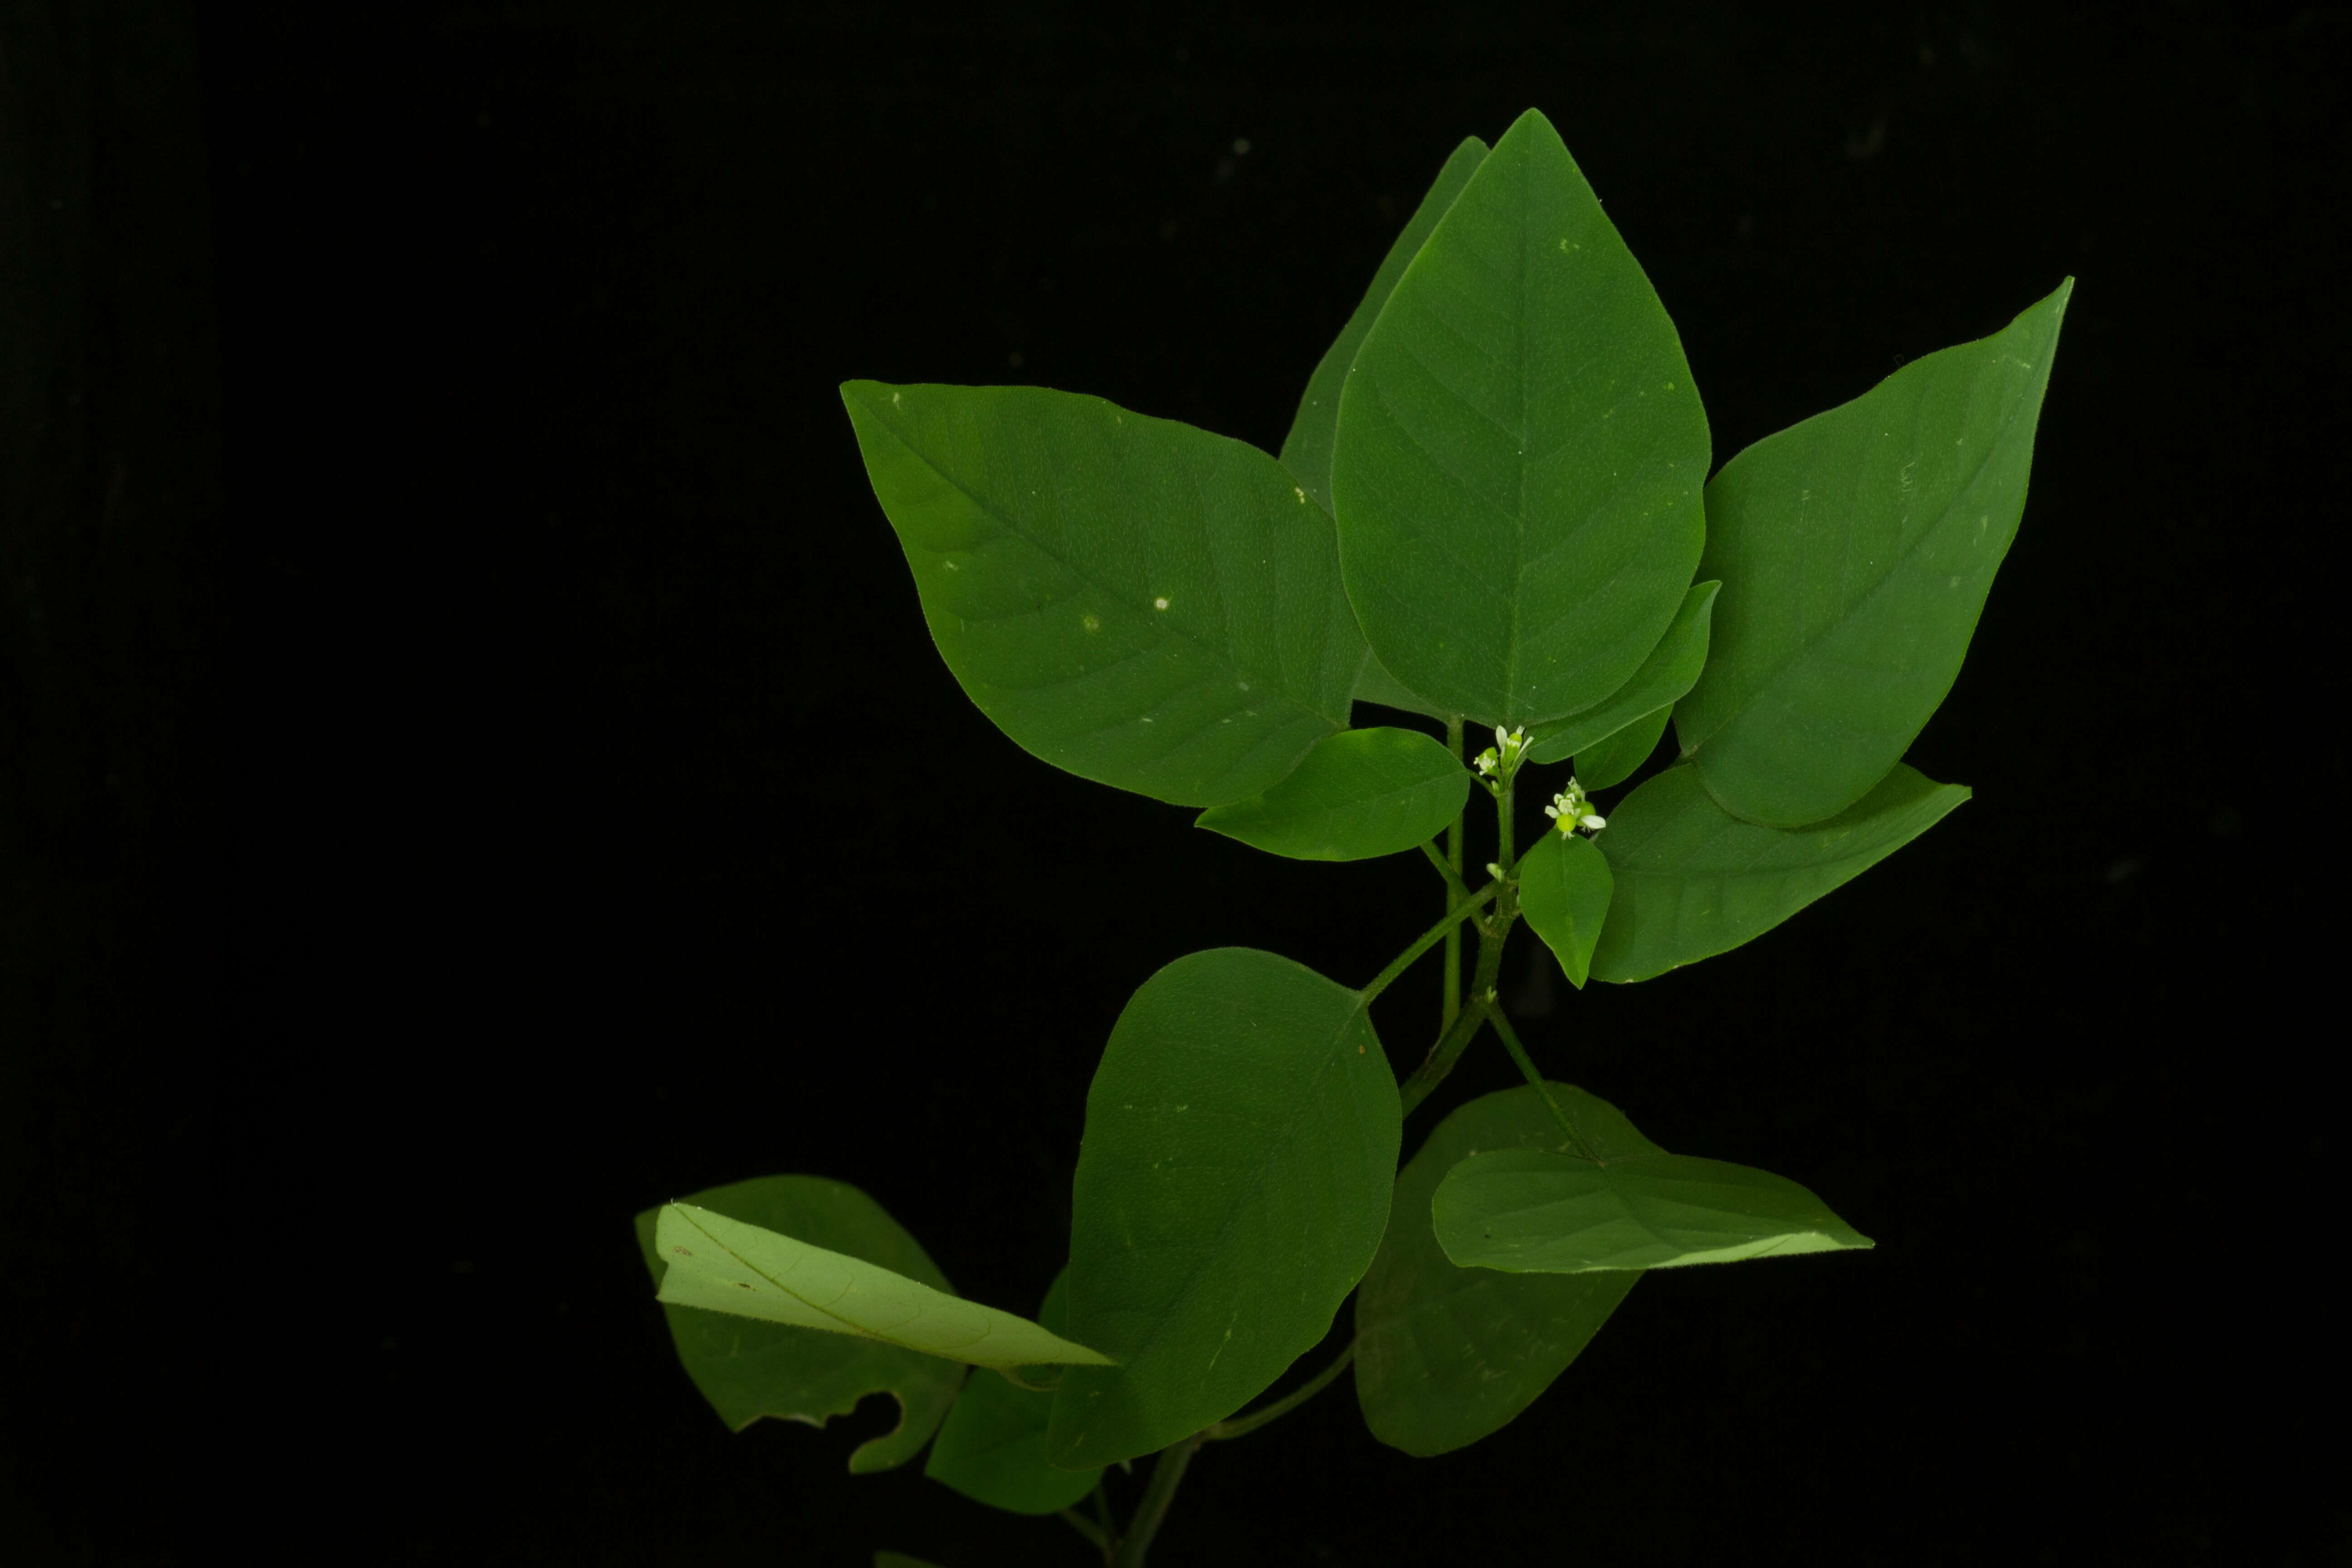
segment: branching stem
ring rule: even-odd
[[[1417,939],[1365,987],[1361,994],[1366,1005],[1397,978],[1414,962],[1448,933],[1457,931],[1461,921],[1470,917],[1477,907],[1496,896],[1501,884],[1491,881],[1469,896],[1464,903],[1450,907],[1444,918]]]

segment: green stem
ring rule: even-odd
[[[1461,939],[1458,926],[1449,925],[1445,938],[1444,982],[1442,993],[1441,1034],[1451,1028],[1460,1012]],[[1459,813],[1447,827],[1444,862],[1439,868],[1448,875],[1450,892],[1461,897],[1465,820],[1467,811]],[[1464,721],[1459,715],[1446,721],[1446,744],[1450,754],[1459,762],[1463,753]]]
[[[1457,930],[1461,921],[1469,917],[1475,909],[1496,895],[1500,888],[1498,882],[1491,882],[1470,895],[1465,902],[1450,908],[1445,917],[1418,938],[1366,986],[1360,994],[1366,1005],[1449,931]]]
[[[1357,1347],[1352,1340],[1340,1355],[1305,1384],[1274,1403],[1250,1415],[1227,1418],[1206,1428],[1203,1435],[1209,1440],[1231,1439],[1245,1435],[1289,1412],[1329,1385],[1351,1363]]]
[[[1507,778],[1496,791],[1500,855],[1496,864],[1504,871],[1492,918],[1478,922],[1480,949],[1468,995],[1483,999],[1495,988],[1506,943],[1517,917],[1515,884],[1510,880],[1512,837],[1509,826],[1513,787]],[[1483,1007],[1466,1006],[1443,1032],[1421,1066],[1399,1087],[1403,1110],[1409,1115],[1451,1071],[1488,1016]]]
[[[1421,849],[1447,885],[1450,896],[1455,902],[1467,897],[1467,889],[1454,868],[1448,863],[1444,854],[1436,848],[1434,841],[1423,843]]]
[[[1496,1030],[1506,1047],[1528,1080],[1537,1090],[1555,1119],[1568,1133],[1577,1153],[1587,1161],[1595,1159],[1574,1122],[1558,1101],[1491,994],[1480,995],[1478,1004]]]
[[[1108,1563],[1115,1544],[1104,1529],[1069,1508],[1064,1508],[1056,1511],[1059,1517],[1097,1547]]]
[[[1160,1452],[1145,1492],[1112,1559],[1112,1568],[1142,1568],[1146,1553],[1162,1521],[1177,1489],[1204,1435],[1197,1432]]]

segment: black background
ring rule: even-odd
[[[2336,1316],[2318,1296],[2335,1179],[2329,1014],[2296,1016],[2332,927],[2344,783],[2330,464],[2344,433],[2345,16],[2283,5],[1435,6],[1408,24],[1346,11],[659,4],[173,5],[55,0],[9,8],[0,44],[5,847],[5,1411],[0,1552],[9,1562],[854,1563],[887,1545],[958,1567],[1089,1560],[1060,1525],[989,1513],[907,1469],[849,1482],[845,1454],[891,1413],[728,1435],[677,1370],[628,1231],[634,1210],[708,1184],[779,1170],[834,1174],[875,1194],[972,1298],[1025,1310],[1060,1260],[1087,1076],[1128,992],[1185,951],[1254,943],[1359,983],[1425,922],[1436,889],[1410,858],[1337,868],[1277,862],[1027,758],[969,707],[933,652],[834,390],[843,378],[1054,384],[1276,447],[1307,375],[1450,147],[1544,109],[1677,320],[1722,458],[2079,279],[2044,411],[2028,512],[1958,685],[1911,757],[1976,800],[1872,874],[1746,949],[1653,983],[1552,999],[1517,948],[1509,978],[1539,1059],[1622,1104],[1660,1142],[1797,1175],[1880,1243],[1874,1253],[1654,1276],[1547,1396],[1497,1437],[1429,1462],[1374,1444],[1344,1389],[1194,1465],[1155,1563],[2342,1562]],[[1423,971],[1382,1005],[1393,1055],[1417,1058],[1436,989]],[[1513,1074],[1486,1046],[1407,1130]]]

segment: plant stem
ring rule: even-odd
[[[1204,1439],[1222,1440],[1242,1436],[1289,1412],[1329,1385],[1351,1363],[1356,1348],[1353,1340],[1332,1363],[1297,1390],[1258,1411],[1217,1422],[1203,1431]]]
[[[1501,1008],[1490,994],[1478,998],[1478,1005],[1487,1016],[1509,1052],[1529,1083],[1535,1088],[1555,1119],[1568,1133],[1579,1157],[1598,1163],[1572,1120],[1554,1097],[1549,1087],[1509,1025]]]
[[[1501,884],[1490,882],[1468,897],[1466,902],[1450,907],[1444,919],[1420,936],[1364,988],[1361,994],[1363,1004],[1367,1005],[1397,978],[1414,962],[1447,933],[1457,930],[1461,921],[1469,917],[1475,909],[1497,894]]]
[[[1177,1489],[1204,1435],[1197,1432],[1160,1451],[1145,1491],[1112,1559],[1112,1568],[1141,1568],[1147,1552],[1169,1508]]]
[[[1452,899],[1457,902],[1467,897],[1467,889],[1457,873],[1432,841],[1423,843],[1421,847],[1423,852],[1446,884]]]
[[[1451,1028],[1459,1012],[1459,989],[1461,968],[1461,940],[1458,926],[1449,925],[1445,938],[1444,982],[1442,993],[1441,1034]],[[1449,890],[1458,897],[1462,887],[1463,844],[1465,812],[1458,813],[1447,828],[1444,863],[1439,868],[1449,873]],[[1446,743],[1449,753],[1458,761],[1462,760],[1464,722],[1459,715],[1446,721]]]
[[[1064,1508],[1056,1511],[1059,1517],[1097,1547],[1108,1563],[1115,1544],[1104,1529],[1069,1508]]]
[[[1509,875],[1514,868],[1511,829],[1512,782],[1507,777],[1496,791],[1500,853],[1496,863],[1501,872],[1493,917],[1479,922],[1480,948],[1468,995],[1484,999],[1496,986],[1505,945],[1517,917],[1516,888]],[[1485,1008],[1475,1005],[1463,1009],[1444,1029],[1423,1063],[1400,1087],[1403,1111],[1408,1114],[1423,1102],[1453,1068],[1488,1016]]]

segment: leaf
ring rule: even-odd
[[[1708,658],[1712,613],[1721,583],[1709,580],[1692,584],[1666,633],[1623,687],[1595,707],[1533,731],[1526,754],[1532,763],[1549,763],[1569,759],[1665,708],[1670,708],[1696,683]]]
[[[1432,1205],[1433,1230],[1448,1258],[1465,1268],[1566,1275],[1676,1267],[1874,1246],[1799,1184],[1766,1172],[1719,1161],[1654,1152],[1591,1160],[1549,1150],[1518,1149],[1478,1153],[1454,1166],[1437,1185]]]
[[[1101,1469],[1072,1470],[1053,1467],[1045,1457],[1045,1436],[1053,1401],[1051,1393],[1019,1387],[1002,1376],[973,1379],[955,1404],[930,1450],[924,1474],[980,1502],[1013,1512],[1043,1515],[1071,1505],[1093,1489]],[[1066,1269],[1057,1273],[1036,1316],[1040,1325],[1059,1334],[1066,1321]]]
[[[947,1413],[966,1374],[964,1366],[889,1344],[675,1306],[663,1309],[682,1365],[729,1428],[740,1432],[764,1415],[822,1426],[833,1416],[851,1414],[863,1395],[887,1393],[899,1405],[900,1423],[892,1432],[860,1444],[848,1459],[851,1473],[870,1473],[900,1465],[921,1449]],[[747,1223],[788,1230],[944,1292],[952,1288],[914,1238],[866,1194],[845,1184],[806,1175],[775,1175],[705,1189],[687,1201]],[[656,1245],[659,1208],[635,1216],[641,1252],[657,1287],[667,1271]]]
[[[1591,840],[1548,830],[1518,862],[1520,907],[1529,924],[1557,956],[1570,982],[1580,990],[1586,983],[1591,960],[1611,907],[1612,879],[1609,863]]]
[[[1446,1116],[1397,1177],[1391,1218],[1381,1249],[1357,1292],[1355,1377],[1360,1405],[1375,1437],[1414,1457],[1428,1457],[1464,1447],[1502,1427],[1541,1394],[1584,1348],[1640,1277],[1631,1270],[1572,1277],[1509,1274],[1455,1267],[1440,1249],[1430,1221],[1431,1196],[1446,1171],[1481,1149],[1556,1147],[1560,1131],[1532,1086],[1523,1085],[1473,1100]],[[1569,1085],[1553,1084],[1552,1092],[1604,1154],[1652,1148],[1610,1104]]]
[[[1470,136],[1457,145],[1381,264],[1363,297],[1314,371],[1280,452],[1280,461],[1326,511],[1330,511],[1330,469],[1341,388],[1359,348],[1399,279],[1488,152],[1483,141]]]
[[[1291,774],[1255,797],[1202,812],[1196,825],[1275,854],[1303,859],[1334,861],[1368,858],[1406,850],[1428,841],[1463,813],[1471,775],[1442,744],[1417,731],[1389,727],[1345,731],[1318,742]]]
[[[1707,488],[1708,542],[1703,571],[1726,581],[1706,671],[1675,712],[1679,743],[1717,800],[1736,816],[1780,826],[1801,826],[1832,816],[1864,796],[1900,758],[1949,690],[2023,508],[2036,425],[2072,279],[2000,333],[1911,362],[1861,397],[1758,442],[1730,461]]]
[[[1367,702],[1446,721],[1459,717],[1407,689],[1368,653],[1358,677],[1354,691],[1354,701]]]
[[[856,380],[841,388],[878,500],[901,540],[936,646],[968,695],[1007,735],[1034,754],[1078,775],[1181,805],[1207,806],[1249,796],[1287,773],[1314,742],[1345,726],[1364,646],[1341,588],[1330,521],[1275,459],[1238,441],[1124,410],[1100,399],[1035,387],[892,386]]]
[[[1365,635],[1384,668],[1412,690],[1481,723],[1538,724],[1596,705],[1626,683],[1675,617],[1704,545],[1702,490],[1710,451],[1706,420],[1671,321],[1551,126],[1531,110],[1496,144],[1403,273],[1360,350],[1342,392],[1332,479],[1342,574]]]
[[[1397,1084],[1358,994],[1271,952],[1228,947],[1185,956],[1161,969],[1135,993],[1115,1026],[1091,1087],[1074,1187],[1069,1331],[1118,1361],[1117,1370],[1072,1367],[1055,1394],[1047,1447],[1053,1463],[1073,1468],[1111,1463],[1158,1449],[1238,1410],[1325,1337],[1339,1306],[1375,1255],[1385,1223],[1402,1131]]]
[[[1591,968],[1595,977],[1616,983],[1643,980],[1748,942],[1916,837],[1970,795],[1966,786],[1937,784],[1900,763],[1868,795],[1832,819],[1796,830],[1774,828],[1734,818],[1711,798],[1690,765],[1669,768],[1639,786],[1612,810],[1597,841],[1614,875],[1614,896]]]
[[[1571,773],[1587,792],[1607,789],[1623,782],[1641,767],[1656,749],[1674,709],[1668,705],[1577,753]]]
[[[1063,1339],[1025,1319],[965,1300],[891,1270],[691,1205],[673,1203],[658,1211],[656,1242],[667,1268],[657,1298],[667,1303],[876,1340],[940,1357],[994,1368],[1051,1363],[1108,1364],[1099,1352]]]
[[[874,1557],[874,1568],[937,1568],[931,1563],[908,1554],[887,1551],[877,1551]]]

